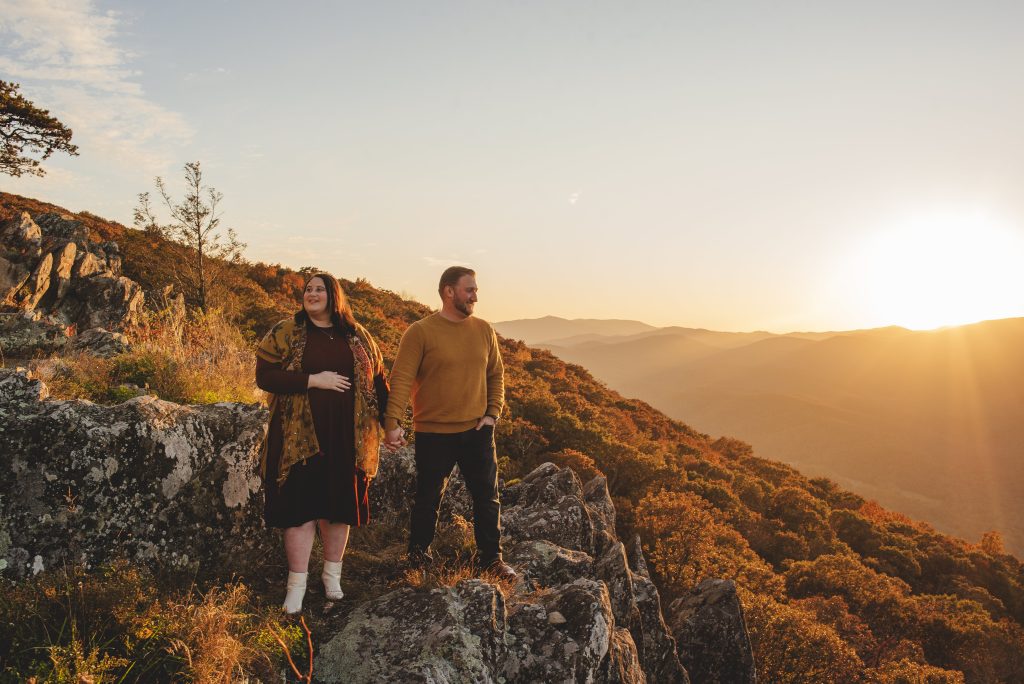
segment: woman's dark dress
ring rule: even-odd
[[[274,414],[269,425],[264,519],[267,526],[280,528],[298,526],[311,520],[322,519],[359,526],[369,522],[366,475],[355,467],[354,396],[354,361],[348,339],[337,328],[323,329],[307,323],[307,340],[302,361],[303,372],[286,371],[279,365],[258,358],[256,373],[257,385],[266,391],[277,394],[308,392],[313,421],[321,452],[293,465],[283,486],[277,487],[277,475],[283,440],[280,417]],[[334,371],[348,378],[353,386],[342,392],[312,388],[307,390],[308,376],[323,371]]]

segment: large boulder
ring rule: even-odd
[[[705,579],[690,594],[674,601],[670,608],[670,624],[677,643],[680,658],[695,682],[714,684],[757,684],[751,646],[740,601],[733,580]]]
[[[100,327],[110,330],[122,330],[137,320],[144,302],[144,295],[140,285],[127,277],[122,276],[114,277],[100,274],[75,282],[74,291],[66,297],[56,312],[61,320],[74,324],[81,330]]]
[[[402,588],[361,606],[350,615],[344,627],[320,649],[313,668],[319,682],[375,683],[383,681],[406,682],[611,682],[634,683],[646,682],[630,634],[615,625],[606,585],[582,578],[542,594],[513,594],[506,599],[495,586],[478,579],[459,581],[454,587],[425,590]]]
[[[69,339],[65,327],[38,318],[31,312],[2,312],[0,316],[0,347],[5,359],[18,358],[22,359],[29,358],[41,353],[51,353],[64,349]]]
[[[273,534],[263,528],[256,453],[266,426],[266,411],[263,407],[234,404],[183,406],[145,396],[108,408],[80,400],[48,401],[44,386],[22,372],[0,369],[0,492],[0,563],[4,575],[19,577],[67,562],[81,562],[90,566],[121,557],[207,575],[227,576],[231,571],[248,569],[276,544]]]
[[[553,464],[547,463],[537,468],[517,483],[506,488],[502,494],[502,522],[505,536],[512,541],[543,539],[569,549],[580,550],[594,555],[594,528],[579,479],[571,468],[560,469]]]

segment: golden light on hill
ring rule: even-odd
[[[853,299],[852,307],[879,326],[893,324],[915,329],[925,329],[1021,315],[1024,311],[1024,235],[1004,221],[978,212],[947,212],[912,216],[884,226],[869,236],[853,252],[845,280]]]

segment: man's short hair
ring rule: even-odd
[[[444,294],[444,288],[447,286],[455,287],[461,278],[467,275],[475,277],[475,271],[470,268],[462,266],[453,266],[446,269],[441,276],[438,289],[439,294],[443,300]]]

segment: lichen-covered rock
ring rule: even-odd
[[[506,549],[506,560],[516,568],[525,582],[536,588],[546,588],[570,582],[581,577],[593,576],[593,558],[584,552],[564,548],[545,540],[534,540],[517,543]]]
[[[265,430],[266,412],[262,407],[233,404],[182,406],[150,397],[140,397],[110,408],[86,402],[46,400],[43,385],[16,371],[0,370],[0,498],[0,538],[7,540],[0,554],[3,575],[21,577],[66,561],[98,564],[119,556],[226,577],[233,570],[243,570],[277,544],[263,526],[256,452]]]
[[[85,278],[98,274],[103,273],[107,266],[94,254],[90,252],[85,252],[77,259],[72,272],[73,277],[78,279]]]
[[[0,313],[0,346],[6,358],[28,358],[40,353],[50,353],[61,350],[65,347],[69,339],[65,327],[51,323],[45,320],[38,320],[31,312]]]
[[[517,483],[506,488],[502,496],[502,522],[505,534],[510,541],[521,541],[543,539],[566,548],[593,554],[594,530],[590,513],[584,499],[582,485],[572,469],[560,469],[553,464],[547,463],[537,468]]]
[[[70,339],[69,348],[75,351],[84,351],[100,357],[109,357],[126,352],[130,347],[128,339],[124,334],[108,331],[102,328],[92,328],[77,335]]]
[[[508,628],[499,640],[507,650],[500,667],[461,673],[461,680],[432,662],[441,657],[432,652],[411,657],[422,664],[412,671],[379,661],[367,678],[389,671],[393,681],[608,681],[689,683],[675,651],[675,643],[662,617],[658,593],[649,577],[635,575],[629,567],[624,547],[614,537],[614,511],[603,477],[582,486],[573,471],[545,463],[502,493],[502,516],[505,526],[505,557],[521,574],[514,594],[507,598],[507,616],[494,619]],[[411,448],[383,458],[380,474],[371,491],[382,508],[380,513],[405,521],[416,470]],[[453,475],[440,518],[441,530],[436,551],[443,562],[443,540],[446,520],[461,521],[471,502],[459,478]],[[341,634],[330,648],[331,671],[342,677],[339,653],[346,652],[345,663],[356,661],[357,646],[342,646]],[[400,622],[409,611],[430,612],[427,608],[409,607],[405,596],[398,605],[377,606],[375,615],[388,614]],[[606,541],[597,546],[591,520],[597,520]],[[462,647],[461,660],[477,664],[480,660]],[[594,651],[607,654],[595,669]],[[428,601],[438,602],[445,593],[439,590]],[[597,560],[590,554],[603,549]]]
[[[388,681],[461,682],[495,682],[494,670],[505,654],[505,600],[497,588],[480,580],[463,580],[454,587],[425,590],[403,588],[362,605],[351,614],[342,630],[321,648],[316,658],[314,668],[318,680],[326,682],[371,683]]]
[[[39,214],[35,217],[35,221],[41,229],[46,238],[64,242],[74,242],[82,246],[90,244],[90,230],[72,215],[50,212]]]
[[[634,684],[645,681],[630,633],[615,626],[605,585],[592,580],[580,579],[551,591],[538,594],[514,594],[506,600],[497,588],[481,580],[463,580],[451,588],[423,589],[403,588],[362,605],[350,615],[344,627],[320,649],[313,666],[318,680],[326,682],[430,682],[454,684],[464,682],[618,682]]]
[[[689,594],[673,602],[670,608],[670,625],[677,642],[680,659],[695,682],[714,684],[755,684],[757,679],[753,661],[753,656],[742,608],[732,580],[706,579]]]

